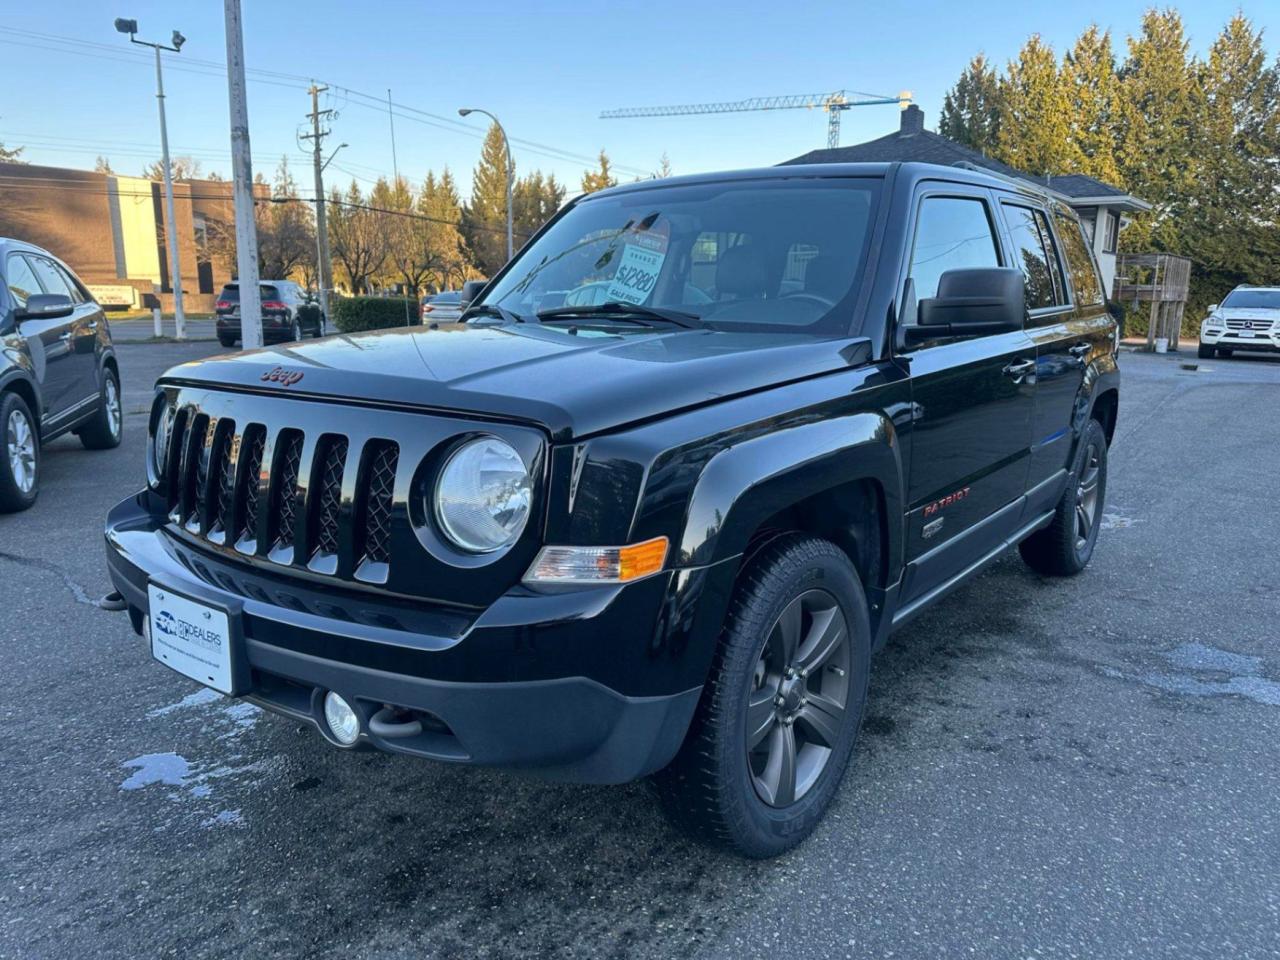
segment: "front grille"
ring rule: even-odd
[[[1261,319],[1237,319],[1227,318],[1226,325],[1228,329],[1235,330],[1250,329],[1255,331],[1264,332],[1269,331],[1273,325],[1273,321]]]
[[[211,416],[189,406],[179,408],[169,440],[167,484],[170,518],[184,530],[219,546],[233,547],[242,554],[262,556],[281,564],[304,564],[315,573],[344,575],[371,582],[385,582],[388,576],[395,482],[400,449],[395,442],[373,438],[359,446],[360,475],[353,503],[344,505],[342,492],[352,442],[346,435],[323,433],[312,439],[302,430],[288,427],[274,431],[263,423],[238,423],[229,418]],[[340,572],[339,556],[349,555],[349,561]]]

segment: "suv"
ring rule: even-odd
[[[1210,305],[1208,317],[1201,324],[1198,356],[1203,359],[1219,355],[1230,358],[1235,349],[1255,351],[1280,352],[1280,287],[1260,287],[1241,285],[1233,289],[1220,304]]]
[[[1015,545],[1039,573],[1075,575],[1089,563],[1099,532],[1117,404],[1116,328],[1077,217],[1050,198],[978,172],[923,164],[830,164],[646,181],[582,196],[550,221],[471,304],[459,329],[376,331],[291,349],[189,363],[160,379],[151,413],[146,488],[111,511],[106,531],[110,576],[155,657],[194,680],[311,725],[335,747],[372,747],[450,762],[514,767],[568,780],[615,784],[652,774],[678,823],[749,856],[777,855],[812,830],[837,791],[863,717],[871,655],[900,626]],[[574,306],[574,291],[599,283],[608,294]]]
[[[17,240],[0,238],[0,512],[22,511],[33,505],[39,493],[41,445],[67,432],[75,432],[88,449],[107,449],[120,445],[122,429],[122,408],[118,367],[104,311],[70,269],[46,250]]]
[[[295,282],[284,280],[270,280],[260,282],[263,343],[299,341],[306,332],[317,338],[322,336],[324,319],[307,293]],[[240,312],[240,291],[238,282],[230,282],[224,286],[215,304],[215,326],[217,338],[222,346],[231,347],[241,339]]]

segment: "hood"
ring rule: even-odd
[[[1244,308],[1224,307],[1220,306],[1213,314],[1224,318],[1237,319],[1275,320],[1280,319],[1280,308]]]
[[[848,367],[869,357],[868,340],[818,340],[804,335],[735,333],[706,330],[659,330],[615,336],[569,335],[567,326],[442,324],[438,329],[410,328],[334,336],[321,340],[292,343],[178,365],[163,376],[166,381],[285,393],[291,396],[337,398],[537,424],[558,441],[595,434],[630,423]]]

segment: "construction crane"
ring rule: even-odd
[[[911,103],[911,91],[902,91],[895,97],[848,90],[841,90],[829,93],[753,98],[735,101],[655,107],[625,108],[604,111],[600,115],[600,119],[621,119],[789,109],[823,109],[828,115],[828,148],[839,147],[841,114],[852,107],[876,105],[897,104],[904,108]]]

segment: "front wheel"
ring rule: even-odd
[[[303,338],[302,326],[300,320],[295,317],[293,321],[289,340],[293,342],[300,342]]]
[[[655,783],[672,820],[697,838],[755,858],[773,857],[795,846],[813,830],[830,805],[849,762],[865,705],[870,654],[870,631],[866,600],[858,575],[844,552],[828,541],[793,534],[775,541],[754,558],[739,578],[714,663],[685,743],[673,763],[655,776]]]
[[[123,421],[122,404],[118,377],[110,367],[103,370],[103,380],[100,406],[92,419],[78,431],[83,446],[89,449],[113,449],[121,443]]]
[[[39,488],[40,452],[39,437],[31,411],[23,399],[14,392],[0,393],[0,491],[0,513],[26,510],[35,503]]]
[[[1218,354],[1224,358],[1230,358],[1233,354],[1233,348],[1228,348],[1218,347],[1217,350]]]
[[[224,335],[219,335],[218,340],[221,346],[225,348],[233,348],[236,342],[236,337]]]
[[[1032,534],[1019,544],[1019,550],[1025,562],[1039,573],[1054,576],[1069,576],[1081,572],[1089,563],[1098,537],[1105,500],[1107,476],[1107,450],[1106,435],[1099,420],[1090,419],[1079,441],[1068,483],[1049,525]]]
[[[1212,359],[1215,355],[1215,346],[1200,343],[1198,347],[1198,357],[1201,359]]]

